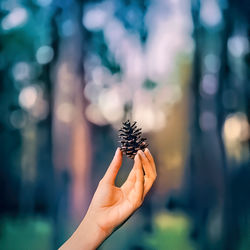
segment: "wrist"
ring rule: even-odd
[[[60,250],[65,250],[69,249],[74,250],[93,250],[98,248],[102,243],[110,234],[111,232],[110,233],[105,231],[100,227],[92,220],[86,216],[85,217],[77,229],[74,233],[62,247]]]

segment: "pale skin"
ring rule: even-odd
[[[122,151],[118,148],[112,161],[104,176],[99,183],[88,210],[84,218],[79,226],[70,238],[61,246],[59,250],[92,250],[98,248],[102,243],[112,232],[135,212],[141,205],[146,195],[151,188],[157,176],[154,160],[149,150],[147,148],[144,152],[140,150],[136,154],[133,167],[127,179],[121,187],[117,187],[115,184],[115,180],[122,163]]]

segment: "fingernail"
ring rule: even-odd
[[[116,150],[115,155],[118,154],[118,153],[120,150],[119,146]]]
[[[143,156],[144,156],[144,152],[141,150],[139,150],[138,153]]]

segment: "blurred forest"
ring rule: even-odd
[[[248,0],[158,0],[116,0],[91,1],[69,0],[1,0],[0,5],[0,163],[0,250],[27,249],[57,249],[72,233],[83,217],[98,183],[109,163],[118,144],[117,131],[124,120],[129,119],[137,121],[147,137],[158,168],[158,178],[154,187],[144,204],[126,224],[112,235],[100,248],[104,250],[137,250],[142,249],[169,250],[245,250],[250,249],[250,37],[250,5]],[[119,174],[118,186],[125,180],[133,161],[124,158],[124,164]]]

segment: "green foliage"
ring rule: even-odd
[[[165,212],[162,212],[155,217],[154,224],[154,230],[153,234],[148,236],[145,240],[145,246],[149,247],[149,249],[166,250],[166,249],[171,250],[195,250],[194,246],[189,238],[190,226],[189,220],[184,215],[174,214],[169,214]]]
[[[50,222],[46,220],[39,218],[15,219],[4,218],[1,222],[1,226],[0,249],[3,250],[14,250],[12,249],[25,250],[29,249],[44,250],[51,249],[52,237],[52,226]]]

